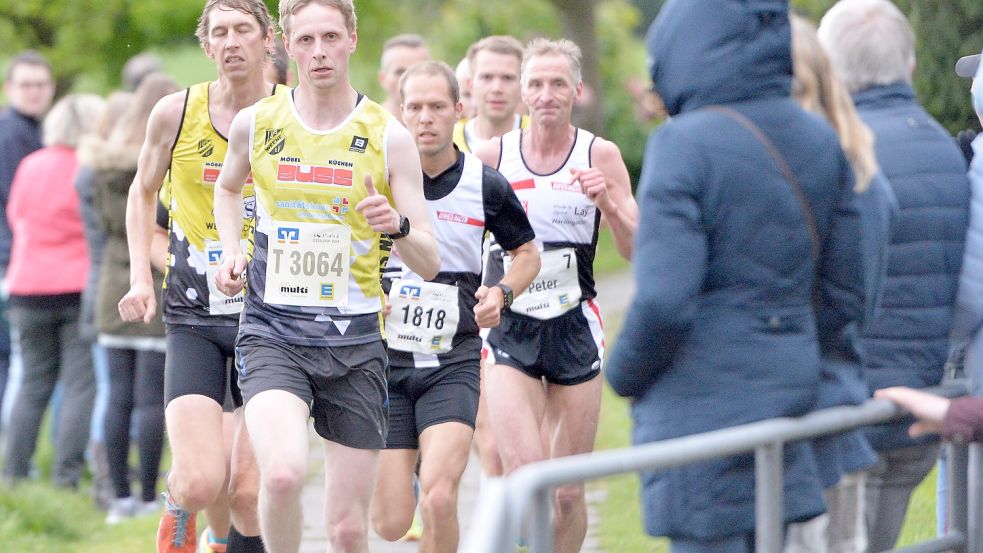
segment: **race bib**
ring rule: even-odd
[[[428,354],[438,354],[450,351],[457,328],[460,314],[458,300],[458,290],[456,286],[422,281],[398,279],[393,283],[389,298],[392,310],[385,322],[387,339],[389,347],[401,351]]]
[[[222,245],[220,241],[207,240],[205,244],[207,259],[206,277],[209,293],[209,315],[222,315],[237,314],[242,311],[244,303],[245,289],[233,296],[227,296],[217,288],[216,277],[222,265]],[[240,246],[244,252],[248,246],[248,241],[240,240]]]
[[[351,230],[346,225],[297,222],[274,222],[269,240],[266,274],[265,301],[271,304],[318,307],[347,307],[350,268],[351,242]]]
[[[581,297],[581,291],[578,274],[576,253],[571,247],[541,252],[541,270],[528,288],[514,300],[510,310],[516,313],[543,320],[551,319],[563,314],[578,305]],[[511,264],[511,257],[506,254],[504,267],[507,272]]]

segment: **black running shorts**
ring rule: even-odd
[[[389,431],[386,445],[387,449],[419,449],[419,435],[429,426],[449,422],[460,422],[474,428],[480,391],[480,376],[479,359],[431,368],[392,367],[389,376]]]
[[[166,324],[165,386],[165,404],[178,397],[186,395],[203,395],[217,401],[227,412],[242,405],[242,398],[233,367],[234,350],[237,331],[235,326],[216,326],[177,324]],[[231,406],[227,399],[231,396]]]
[[[574,385],[589,381],[599,375],[604,351],[604,340],[600,311],[593,299],[581,302],[580,306],[550,320],[541,320],[510,313],[503,313],[500,325],[492,329],[487,339],[495,364],[510,366],[536,379],[545,378],[549,383],[561,385]]]
[[[261,391],[282,390],[294,394],[309,406],[315,429],[322,438],[356,449],[384,449],[387,424],[387,401],[386,376],[388,359],[382,340],[356,345],[324,347],[298,346],[252,335],[240,336],[236,349],[240,387],[246,404]]]

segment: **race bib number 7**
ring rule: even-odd
[[[555,318],[578,305],[581,297],[581,291],[578,274],[576,253],[571,247],[541,252],[541,270],[526,291],[517,297],[511,307],[513,312],[543,320]],[[505,267],[506,273],[510,265],[511,257],[505,255]]]
[[[267,303],[296,306],[333,307],[347,306],[350,269],[351,241],[350,228],[344,225],[294,222],[273,222],[273,232],[268,240],[265,299]]]
[[[393,283],[390,292],[390,303],[393,309],[385,322],[389,347],[401,351],[428,354],[437,354],[450,352],[459,321],[458,290],[457,286],[421,281],[399,279]]]

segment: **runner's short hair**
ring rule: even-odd
[[[417,49],[417,48],[428,49],[428,45],[423,37],[417,34],[407,33],[394,36],[385,41],[382,48],[382,52],[380,62],[380,66],[384,69],[386,65],[387,54],[391,49],[400,47],[404,48]]]
[[[409,78],[416,75],[440,76],[446,79],[453,104],[457,104],[460,99],[460,88],[454,71],[449,65],[444,62],[431,60],[417,63],[409,67],[400,78],[399,85],[400,96],[402,99],[405,85]]]
[[[265,3],[261,0],[207,0],[198,21],[195,34],[198,39],[201,46],[203,47],[207,41],[209,32],[210,18],[211,11],[216,8],[224,8],[233,9],[245,13],[254,17],[264,32],[274,24]]]
[[[299,10],[310,3],[316,3],[324,6],[336,8],[343,15],[347,31],[351,34],[355,32],[357,21],[354,7],[353,0],[280,0],[279,7],[279,25],[283,34],[288,36],[292,16]]]
[[[523,82],[525,82],[525,73],[530,59],[543,56],[552,55],[565,57],[569,63],[573,80],[575,86],[582,81],[581,58],[581,49],[572,41],[565,39],[560,39],[555,41],[544,38],[535,38],[529,42],[525,49],[521,69]]]
[[[507,55],[511,55],[517,58],[521,64],[524,54],[524,49],[522,43],[514,37],[507,35],[493,35],[484,38],[474,43],[468,48],[466,56],[472,68],[474,67],[475,59],[477,55],[480,51],[489,51],[498,54]]]

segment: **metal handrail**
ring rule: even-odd
[[[667,469],[691,463],[755,451],[756,455],[756,550],[760,553],[781,553],[783,540],[782,453],[784,444],[900,419],[907,413],[889,401],[871,399],[861,405],[828,408],[796,418],[775,418],[713,431],[626,448],[565,457],[525,465],[503,480],[491,484],[479,507],[481,526],[473,528],[463,550],[469,553],[500,553],[514,548],[523,525],[527,524],[530,553],[552,552],[551,490],[559,485],[596,479],[624,473]],[[972,479],[968,498],[966,488],[950,490],[952,523],[949,535],[924,545],[936,548],[915,550],[922,551],[965,550],[965,543],[980,539],[974,524],[965,538],[967,509],[983,515],[982,493],[974,493],[979,486]],[[952,446],[952,469],[958,473],[950,481],[966,483],[966,447]],[[959,381],[926,390],[947,397],[966,395],[966,382]],[[982,449],[977,460],[983,462]]]

